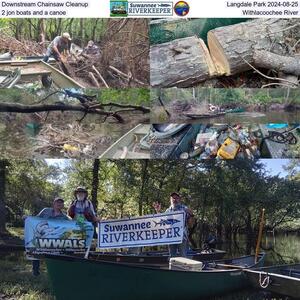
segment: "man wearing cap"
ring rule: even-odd
[[[50,208],[46,208],[42,209],[37,216],[38,217],[48,219],[52,219],[69,220],[68,216],[62,211],[64,208],[64,201],[61,197],[56,197],[53,202],[53,206]],[[36,259],[32,259],[32,271],[34,276],[38,276],[40,273],[39,268],[40,270],[40,261]]]
[[[43,61],[47,62],[48,61],[50,56],[53,56],[57,62],[62,60],[62,58],[61,54],[65,52],[68,54],[69,53],[70,45],[70,41],[72,40],[69,33],[65,32],[60,36],[55,37],[54,39],[49,45],[47,49],[46,54],[43,60]]]
[[[181,196],[176,192],[174,192],[170,194],[170,204],[169,208],[165,211],[167,213],[171,212],[184,211],[186,214],[186,222],[184,230],[183,240],[184,241],[180,244],[169,245],[169,251],[170,257],[178,256],[185,257],[187,256],[188,246],[188,225],[191,221],[191,220],[194,216],[192,210],[185,205],[181,203]],[[161,211],[161,205],[159,202],[155,202],[154,201],[153,206],[156,211],[156,213],[160,213]]]
[[[88,199],[88,192],[86,188],[81,186],[80,186],[75,189],[74,194],[75,199],[72,202],[68,210],[68,214],[72,219],[79,220],[85,220],[91,222],[99,222],[100,220],[96,215],[92,202]]]

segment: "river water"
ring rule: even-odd
[[[176,115],[172,115],[170,119],[161,108],[154,107],[151,116],[151,123],[166,123],[170,122],[177,123],[222,123],[226,124],[245,123],[252,123],[250,122],[259,123],[295,123],[299,122],[300,118],[300,111],[287,112],[285,111],[278,111],[256,112],[228,113],[222,116],[211,118],[191,119],[184,117],[179,113]]]
[[[263,243],[263,247],[270,250],[263,250],[266,254],[265,266],[279,264],[300,263],[300,232],[297,234],[278,234],[275,236],[269,234],[264,238]],[[281,297],[264,292],[258,291],[250,288],[250,289],[245,290],[229,294],[219,297],[213,297],[208,300],[249,300],[247,299],[256,300],[278,300],[289,299],[285,297]],[[245,255],[245,237],[240,235],[239,240],[238,247],[227,244],[224,244],[221,248],[227,251],[227,256],[230,257],[234,256]]]
[[[88,114],[83,118],[84,112],[63,112],[55,111],[47,114],[46,112],[17,114],[16,113],[0,112],[0,155],[4,158],[49,158],[97,158],[101,154],[120,137],[139,123],[143,123],[149,119],[149,115],[136,112],[132,112],[120,113],[125,123],[119,123],[111,117],[104,120],[104,117],[96,114]],[[25,104],[31,104],[35,103],[45,96],[45,92],[41,91],[32,95],[28,91],[14,90],[5,91],[4,95],[0,95],[0,102],[15,102]],[[73,104],[78,104],[78,100],[71,98],[65,99],[65,95],[55,94],[47,99],[46,104],[52,104],[58,102]],[[64,145],[69,145],[77,148],[79,150],[69,151],[64,151]]]

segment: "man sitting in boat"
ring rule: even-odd
[[[184,230],[184,235],[182,244],[179,244],[169,245],[169,251],[170,257],[180,256],[183,257],[187,257],[188,245],[188,228],[189,224],[192,224],[194,220],[194,215],[191,209],[189,208],[185,205],[181,203],[181,197],[178,193],[174,192],[170,194],[170,207],[164,212],[167,212],[185,211],[186,215],[186,222]],[[161,212],[161,204],[158,202],[154,202],[153,205],[154,208],[157,214]]]
[[[61,61],[62,59],[62,55],[64,52],[67,56],[69,54],[70,46],[70,41],[72,40],[69,33],[65,32],[60,36],[55,37],[53,41],[50,43],[47,49],[45,57],[44,57],[43,61],[47,62],[52,55],[54,57],[56,61]]]
[[[52,219],[69,220],[68,216],[64,213],[63,214],[64,204],[64,200],[60,197],[56,197],[53,202],[53,204],[52,208],[46,208],[42,209],[37,216],[38,217],[46,219]],[[32,271],[34,276],[38,276],[40,273],[40,261],[37,259],[33,259],[32,257]]]
[[[79,220],[86,220],[90,222],[98,222],[101,220],[96,216],[92,202],[87,198],[88,196],[88,192],[86,188],[84,187],[80,187],[80,186],[75,189],[74,194],[75,199],[73,201],[70,206],[68,210],[68,214],[72,219]]]

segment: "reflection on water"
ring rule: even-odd
[[[124,120],[122,124],[116,122],[114,118],[110,117],[106,119],[102,115],[94,114],[89,114],[85,116],[83,112],[62,112],[56,111],[48,113],[46,112],[17,114],[4,112],[0,114],[0,156],[7,158],[39,158],[52,157],[91,158],[97,157],[102,153],[114,142],[129,130],[138,124],[146,122],[149,115],[144,115],[138,112],[129,112],[119,113]],[[18,89],[4,90],[0,94],[0,102],[20,103],[25,105],[34,104],[61,104],[59,105],[69,104],[73,105],[80,104],[79,100],[71,97],[67,97],[64,92],[51,90],[39,89],[34,86],[22,91]],[[82,92],[79,90],[71,90],[74,92]],[[98,93],[94,91],[93,95]]]
[[[54,135],[59,135],[61,131],[65,136],[64,140],[68,139],[68,128],[71,126],[78,126],[77,120],[82,117],[82,113],[53,113],[48,116],[45,122],[46,114],[40,114],[43,119],[37,118],[35,114],[18,115],[14,114],[10,115],[6,113],[0,115],[0,156],[7,158],[26,158],[65,157],[69,157],[58,147],[52,147],[50,152],[38,151],[34,150],[45,140],[45,136],[41,136],[41,132],[49,126],[54,129],[49,132],[49,139],[47,138],[50,144],[53,140],[58,141]],[[143,119],[144,117],[139,114],[127,114],[128,122],[121,124],[110,121],[103,123],[103,119],[95,115],[89,115],[85,117],[80,126],[81,132],[74,132],[74,136],[69,137],[70,140],[78,140],[79,135],[82,141],[84,136],[84,141],[87,145],[92,144],[93,148],[93,156],[97,157],[109,147],[114,142]],[[87,158],[91,158],[91,155],[86,155]]]
[[[155,108],[151,116],[151,123],[164,123],[168,122],[187,123],[222,123],[226,124],[239,123],[247,123],[251,122],[260,123],[295,123],[299,122],[300,118],[300,112],[298,111],[289,112],[281,111],[255,112],[229,113],[218,117],[210,118],[190,119],[183,116],[179,114],[178,115],[174,115],[170,118],[160,109]]]
[[[263,242],[264,247],[270,250],[263,250],[267,253],[265,264],[266,266],[270,265],[279,264],[300,263],[300,234],[287,234],[273,235],[268,233]],[[287,298],[269,294],[266,292],[249,289],[218,297],[213,297],[208,300],[237,300],[239,299],[244,300],[248,299],[263,300],[271,299],[276,300],[282,300]],[[233,245],[225,244],[222,248],[227,251],[227,255],[228,257],[244,255],[246,247],[246,241],[245,236],[239,236],[238,245],[234,246]]]

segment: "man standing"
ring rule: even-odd
[[[96,216],[93,205],[89,199],[88,198],[88,192],[86,188],[80,186],[75,189],[74,194],[75,199],[72,202],[68,210],[68,215],[74,220],[79,220],[93,222],[99,222],[100,220],[101,219]]]
[[[182,244],[179,244],[169,245],[169,253],[171,257],[178,256],[186,257],[187,256],[188,246],[188,226],[192,221],[194,216],[192,210],[185,205],[181,203],[181,196],[176,192],[174,192],[170,194],[170,207],[164,212],[171,212],[184,211],[186,214],[185,226],[184,231],[183,240]],[[160,213],[161,211],[161,205],[159,202],[155,202],[154,201],[153,206],[156,211],[156,213]]]
[[[62,53],[66,53],[68,56],[70,47],[70,41],[72,40],[69,33],[65,32],[60,36],[55,37],[54,39],[49,45],[47,49],[46,54],[43,60],[43,61],[47,62],[49,60],[50,56],[53,56],[57,62],[62,60]]]
[[[36,216],[38,217],[46,219],[52,219],[69,220],[69,219],[65,213],[63,213],[64,205],[64,201],[61,197],[56,197],[53,202],[53,204],[52,208],[45,208]],[[40,273],[40,260],[36,259],[32,259],[32,267],[33,275],[37,277]]]

